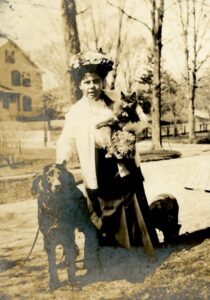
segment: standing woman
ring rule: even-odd
[[[107,75],[112,69],[113,62],[107,55],[97,52],[82,52],[75,55],[70,63],[70,71],[77,87],[82,94],[81,99],[71,106],[69,111],[66,116],[65,125],[57,143],[57,163],[62,163],[69,160],[76,150],[78,153],[85,190],[90,210],[91,218],[98,231],[99,240],[101,245],[116,246],[121,246],[126,248],[142,245],[141,229],[138,224],[138,216],[139,208],[143,215],[145,223],[153,245],[158,245],[158,240],[156,232],[150,221],[150,213],[143,185],[143,178],[140,167],[137,152],[134,158],[131,158],[130,164],[132,168],[127,169],[125,165],[120,163],[115,157],[106,157],[106,147],[110,145],[110,139],[111,129],[107,126],[98,129],[97,124],[113,117],[113,108],[115,101],[120,101],[120,97],[117,93],[112,91],[106,92],[103,90],[104,86],[104,81]],[[139,124],[135,123],[135,128],[143,128],[142,121],[138,121]],[[145,119],[143,112],[141,112],[140,119]]]

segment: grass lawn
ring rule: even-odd
[[[29,174],[33,173],[37,173],[41,171],[45,165],[56,162],[55,161],[55,149],[46,148],[43,148],[39,149],[22,149],[22,154],[17,157],[16,162],[15,164],[8,165],[5,160],[0,160],[0,177],[15,176]],[[76,160],[71,163],[71,168],[77,169],[79,166],[78,161],[75,159]]]
[[[11,128],[15,128],[15,130],[43,130],[44,128],[44,121],[30,121],[26,122],[16,121],[0,121],[0,127],[3,128],[7,128],[8,126]],[[61,130],[63,126],[64,122],[64,120],[52,120],[51,123],[52,130]]]
[[[1,160],[0,165],[0,177],[15,176],[26,174],[35,173],[39,172],[45,165],[51,163],[55,161],[55,150],[53,149],[23,149],[22,155],[21,153],[16,160],[17,162],[14,164],[8,165],[5,160]]]
[[[0,177],[15,176],[21,175],[25,174],[36,173],[42,170],[45,165],[55,162],[55,149],[44,148],[42,149],[23,149],[22,154],[18,158],[15,164],[9,166],[5,161],[1,161],[0,166]],[[141,161],[144,162],[158,160],[176,158],[182,154],[177,151],[163,150],[152,150],[150,151],[141,152]],[[79,166],[77,159],[71,163],[71,168],[78,168]]]
[[[166,137],[163,137],[162,140],[164,142],[170,141],[170,143],[177,143],[188,144],[189,142],[189,138],[188,134],[184,134],[186,135],[180,135],[175,137],[173,136],[168,137],[170,138]],[[200,132],[196,133],[195,144],[196,142],[196,141],[202,138],[209,136],[210,132],[209,131],[207,132]]]
[[[0,160],[0,177],[21,175],[26,174],[32,173],[36,173],[43,169],[44,166],[50,163],[55,162],[55,149],[43,148],[36,148],[30,149],[22,149],[22,153],[17,155],[15,161],[16,163],[12,165],[8,165],[5,160]],[[140,152],[142,162],[154,161],[159,160],[175,158],[180,157],[181,153],[177,151],[166,150],[149,150]],[[51,137],[53,141],[57,140],[64,120],[56,120],[52,122],[54,130],[51,133]],[[28,125],[27,130],[32,129],[37,129],[44,124],[41,122],[14,122],[16,127],[23,129],[23,127]],[[188,137],[185,135],[181,135],[183,136],[171,137],[162,139],[163,143],[165,142],[187,144],[188,142]],[[195,135],[198,138],[204,137],[208,135],[208,133],[199,133]],[[78,168],[78,162],[76,159],[71,165],[72,168]]]

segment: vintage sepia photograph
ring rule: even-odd
[[[0,240],[0,300],[26,299],[125,300],[167,300],[210,299],[210,58],[210,0],[0,0]]]

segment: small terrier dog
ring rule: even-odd
[[[142,108],[144,103],[139,102],[137,98],[136,93],[132,93],[131,95],[125,95],[122,91],[120,101],[114,102],[112,107],[113,113],[113,117],[106,120],[97,124],[96,128],[99,129],[102,127],[109,126],[111,129],[111,143],[107,147],[107,153],[106,157],[110,157],[115,156],[119,160],[126,160],[135,157],[135,152],[136,134],[134,129],[124,130],[126,125],[132,125],[132,123],[137,123],[140,119],[140,113],[145,110]]]

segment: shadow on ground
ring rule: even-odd
[[[181,246],[187,246],[190,248],[195,246],[203,242],[205,239],[210,238],[210,227],[207,227],[207,228],[199,230],[189,233],[188,232],[179,236],[177,243],[178,247]]]
[[[129,250],[124,250],[126,249],[108,247],[101,249],[100,254],[100,258],[102,266],[102,272],[99,273],[98,280],[101,281],[109,281],[120,280],[124,279],[130,282],[143,282],[147,276],[155,271],[172,253],[180,251],[184,249],[189,251],[191,248],[196,246],[202,243],[205,239],[210,238],[210,227],[202,230],[195,231],[191,233],[187,233],[180,235],[176,244],[176,245],[167,246],[162,243],[161,242],[160,247],[155,249],[155,254],[156,258],[154,262],[150,261],[145,253],[142,248]],[[84,285],[88,284],[92,281],[97,280],[97,275],[93,273],[84,277],[82,281]]]
[[[170,276],[175,276],[173,268],[179,269],[191,267],[186,264],[185,259],[182,259],[183,253],[196,253],[196,245],[202,246],[202,242],[210,237],[210,227],[190,233],[180,235],[176,245],[172,246],[164,246],[162,243],[159,248],[155,249],[156,259],[154,262],[149,261],[147,256],[142,248],[127,250],[121,248],[105,247],[100,250],[100,256],[101,266],[100,270],[85,273],[81,262],[77,262],[78,268],[78,278],[80,282],[80,290],[78,292],[78,298],[84,294],[88,293],[88,291],[97,288],[106,290],[109,283],[109,291],[117,284],[116,288],[119,289],[118,284],[123,291],[123,284],[125,296],[123,299],[160,299],[163,295],[163,299],[172,299],[167,297],[168,283],[165,284]],[[1,273],[0,278],[4,280],[1,285],[4,291],[11,288],[11,280],[16,280],[15,284],[18,289],[19,293],[24,292],[28,285],[33,284],[33,291],[38,295],[44,292],[47,296],[48,283],[47,258],[43,251],[38,253],[31,260],[27,261],[23,268],[17,273],[16,273],[20,266],[24,262],[24,258],[16,261],[9,260],[9,257],[0,257]],[[66,273],[60,279],[60,286],[59,293],[68,293],[72,290],[67,281]],[[126,288],[128,282],[137,284],[138,290],[132,290],[133,295],[129,298],[126,294]],[[144,285],[151,280],[160,284],[156,288],[153,283],[148,286]],[[62,262],[59,267],[61,272],[66,271]],[[11,299],[10,296],[5,294],[3,299]],[[183,294],[180,294],[180,298],[178,297],[174,299],[183,299]],[[158,276],[164,272],[164,279]],[[179,295],[178,289],[174,295]],[[28,299],[25,291],[26,299]]]

